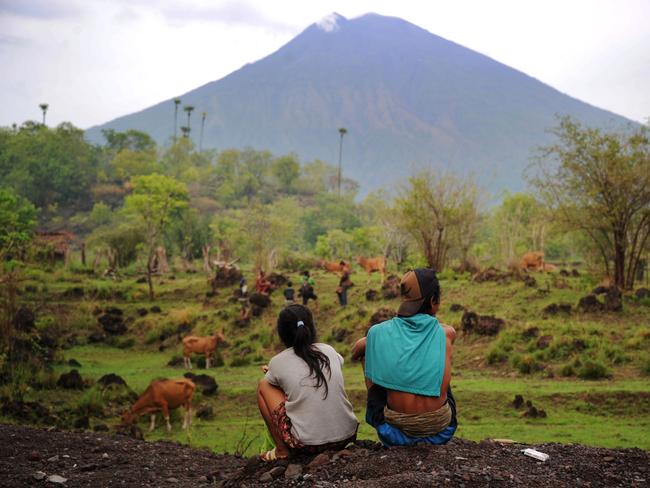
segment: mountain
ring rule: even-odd
[[[527,166],[535,148],[552,140],[547,130],[557,124],[556,114],[571,115],[588,125],[611,128],[631,123],[627,119],[572,98],[537,80],[488,57],[437,36],[404,20],[372,14],[349,20],[335,13],[310,27],[275,52],[224,77],[180,96],[183,105],[195,105],[192,136],[197,141],[200,113],[208,112],[202,147],[219,149],[251,147],[270,150],[277,155],[295,151],[303,161],[317,158],[337,164],[340,126],[348,129],[343,145],[343,173],[359,181],[363,192],[400,182],[418,169],[431,166],[474,175],[482,185],[492,190],[523,188],[522,170]],[[97,142],[102,140],[101,129],[138,129],[148,132],[160,143],[168,143],[173,132],[174,105],[171,98],[149,108],[88,129],[87,138]],[[179,110],[179,127],[186,115]]]

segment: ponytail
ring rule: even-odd
[[[309,368],[309,376],[314,377],[316,381],[315,388],[317,389],[324,385],[325,390],[324,399],[328,397],[328,383],[324,373],[325,368],[331,378],[330,359],[314,346],[317,337],[311,312],[306,306],[295,304],[287,307],[281,311],[278,317],[277,326],[280,337],[286,347],[293,347],[295,354],[305,361]]]

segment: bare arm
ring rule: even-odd
[[[361,359],[365,356],[366,344],[366,336],[360,339],[353,345],[351,353],[351,357],[353,361],[357,361]]]
[[[442,324],[442,326],[448,339],[450,340],[452,344],[455,342],[456,336],[456,331],[453,327],[448,325]]]

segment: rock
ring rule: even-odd
[[[569,271],[565,269],[561,269],[559,273],[561,277],[568,277],[570,276],[570,272]]]
[[[274,272],[270,274],[269,274],[267,278],[268,280],[271,284],[273,289],[275,289],[279,288],[283,286],[289,281],[287,277],[281,274]]]
[[[465,309],[461,304],[453,303],[455,304],[451,304],[450,309],[451,312],[457,312],[464,311]]]
[[[579,277],[581,276],[578,270],[574,268],[574,269],[571,270],[571,276],[574,277]]]
[[[97,383],[101,385],[105,388],[111,385],[114,385],[127,387],[125,380],[121,377],[113,373],[109,373],[101,377],[97,382]]]
[[[144,440],[144,436],[142,431],[139,427],[135,425],[124,424],[120,424],[115,427],[115,432],[120,435],[128,436],[138,440]]]
[[[269,472],[273,478],[277,478],[281,476],[285,471],[286,470],[285,466],[277,466],[273,468],[269,471]]]
[[[178,479],[174,477],[169,477],[171,478],[167,478],[165,481],[169,483],[178,483],[179,481]]]
[[[516,410],[517,409],[521,408],[524,404],[524,399],[522,395],[517,394],[514,399],[513,402],[513,406]]]
[[[59,456],[57,455],[55,455],[47,459],[47,462],[58,462],[59,460]]]
[[[215,417],[214,412],[212,405],[201,405],[196,411],[196,417],[201,419],[202,420],[211,420]]]
[[[142,284],[147,283],[147,278],[145,277],[140,277],[135,281],[137,285],[138,284]]]
[[[146,316],[149,312],[146,308],[140,308],[136,311],[139,316],[142,317]]]
[[[31,451],[28,456],[28,460],[33,461],[37,461],[41,460],[41,454],[37,451]]]
[[[614,457],[610,456],[605,456],[603,459],[604,462],[612,462],[616,459]]]
[[[504,320],[493,316],[480,316],[476,313],[466,309],[461,319],[461,327],[464,333],[476,333],[480,335],[496,335],[505,324]]]
[[[592,291],[593,294],[596,295],[604,294],[608,292],[609,288],[608,286],[607,286],[600,285],[595,288]]]
[[[525,329],[522,334],[522,337],[529,339],[532,338],[537,337],[539,333],[539,329],[536,327],[532,327]]]
[[[20,307],[16,313],[14,317],[14,324],[17,331],[24,332],[28,332],[32,331],[35,327],[35,317],[33,312],[29,309],[25,307]]]
[[[202,393],[207,396],[215,395],[218,390],[218,385],[213,377],[206,374],[202,374],[196,375],[190,372],[184,373],[184,377],[191,380],[200,388]]]
[[[57,386],[61,387],[65,389],[84,389],[84,384],[82,378],[77,369],[74,369],[69,372],[61,374],[57,382]]]
[[[598,299],[595,294],[591,294],[581,298],[578,303],[577,307],[581,312],[586,313],[599,312],[604,309],[604,305]]]
[[[274,479],[273,478],[270,472],[270,471],[268,471],[264,473],[259,477],[259,482],[264,483],[270,482]]]
[[[286,469],[284,473],[284,475],[285,479],[292,480],[296,479],[300,477],[302,473],[302,469],[303,469],[301,464],[289,464]]]
[[[571,313],[572,309],[571,305],[567,303],[561,303],[559,304],[551,303],[544,308],[542,312],[544,316],[554,315],[561,314],[569,315]]]
[[[120,310],[120,313],[109,313],[108,310],[114,311],[119,309],[109,308],[106,313],[97,318],[100,324],[101,324],[103,329],[107,334],[114,335],[120,335],[124,334],[127,330],[127,326],[124,322],[124,319]]]
[[[77,367],[81,367],[81,365],[77,360],[73,359],[69,359],[67,364],[72,367],[79,368]]]
[[[320,453],[308,464],[308,468],[313,468],[327,464],[330,460],[330,459],[327,453]]]
[[[400,296],[400,285],[401,279],[395,275],[389,275],[386,279],[382,285],[381,290],[382,295],[384,299],[392,299],[396,298]]]
[[[539,337],[536,343],[537,347],[540,349],[545,349],[549,346],[553,339],[553,335],[545,335],[540,337]]]
[[[258,307],[263,308],[267,308],[271,303],[271,298],[267,295],[256,293],[252,293],[249,299],[250,303]]]
[[[97,424],[93,427],[93,431],[98,432],[108,432],[109,430],[108,426],[105,424]]]
[[[95,331],[88,336],[88,342],[91,343],[97,343],[102,342],[104,341],[106,337],[102,332],[96,331]]]
[[[46,475],[47,474],[41,471],[37,471],[31,476],[35,479],[39,481],[45,479]]]
[[[366,300],[369,301],[377,301],[379,298],[379,293],[376,291],[378,290],[370,289],[366,291],[365,296]]]
[[[73,426],[76,429],[89,429],[90,425],[88,416],[83,416],[78,418],[74,421]]]
[[[620,290],[615,286],[611,286],[605,295],[605,310],[610,311],[621,311],[623,308],[622,294]]]
[[[183,357],[179,356],[174,356],[168,361],[167,366],[172,367],[184,366],[184,362]]]
[[[637,299],[641,299],[648,298],[650,297],[650,289],[646,288],[640,288],[636,290],[635,295]]]
[[[372,326],[379,323],[389,320],[396,316],[396,312],[393,310],[388,308],[382,307],[374,312],[371,316],[369,320],[368,329]]]
[[[155,306],[150,307],[150,312],[153,313],[161,313],[162,311],[160,307],[160,306],[155,305]]]
[[[334,328],[332,331],[331,336],[334,341],[338,342],[342,342],[349,336],[351,331],[347,329],[341,328]]]
[[[523,279],[525,286],[534,288],[535,287],[537,286],[537,282],[535,278],[533,276],[526,274]]]
[[[99,466],[97,464],[93,463],[88,463],[90,464],[84,464],[79,466],[79,471],[83,472],[87,472],[96,470]]]

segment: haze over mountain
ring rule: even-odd
[[[222,149],[250,147],[269,150],[278,155],[294,152],[304,161],[319,158],[334,164],[338,162],[339,127],[347,127],[343,155],[344,175],[360,181],[363,193],[382,186],[391,186],[423,167],[445,168],[461,174],[472,172],[480,183],[492,190],[523,188],[522,170],[527,166],[535,148],[553,140],[547,130],[557,124],[556,115],[571,115],[588,125],[615,128],[634,122],[566,95],[537,80],[481,54],[444,39],[403,20],[371,14],[350,20],[334,14],[313,25],[275,52],[226,76],[180,96],[183,105],[194,105],[191,137],[198,142],[201,111],[208,112],[202,147]],[[88,129],[87,135],[92,141],[102,142],[101,129],[140,129],[152,135],[158,143],[168,143],[173,133],[174,105],[171,98],[149,108]],[[220,47],[206,47],[206,63],[211,55],[218,56]],[[179,126],[186,123],[185,113],[179,110]]]

